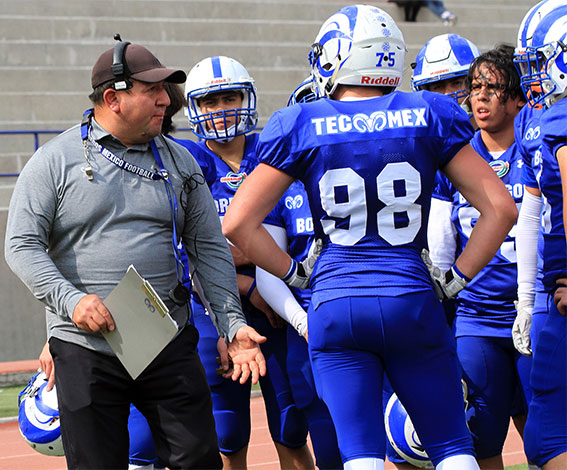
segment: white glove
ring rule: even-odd
[[[454,266],[444,273],[439,268],[433,264],[426,249],[423,249],[421,255],[422,259],[429,270],[430,276],[433,282],[434,289],[439,299],[444,300],[450,299],[456,296],[461,290],[465,288],[469,281],[457,272]]]
[[[309,287],[309,280],[314,268],[316,262],[321,252],[323,244],[322,239],[315,239],[312,243],[309,250],[308,255],[302,262],[298,263],[292,257],[290,267],[283,279],[288,286],[304,289]]]
[[[520,353],[526,356],[532,356],[531,342],[530,333],[532,321],[532,317],[533,305],[531,301],[523,299],[525,300],[514,301],[517,312],[517,316],[512,327],[512,334],[514,346]]]

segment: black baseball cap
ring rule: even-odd
[[[130,78],[149,83],[154,83],[164,81],[175,83],[184,83],[186,80],[186,75],[184,71],[165,68],[155,56],[146,48],[140,45],[134,44],[128,44],[125,49],[124,56],[124,78]],[[117,78],[112,71],[113,57],[114,47],[104,52],[98,59],[92,69],[91,82],[93,89],[106,82]]]

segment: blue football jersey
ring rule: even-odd
[[[210,189],[221,221],[236,191],[242,182],[251,171],[257,166],[258,162],[256,155],[256,148],[258,137],[258,133],[247,134],[243,158],[239,169],[236,173],[222,159],[206,146],[206,141],[196,142],[189,140],[173,139],[178,143],[187,148],[196,160],[203,172],[206,182]]]
[[[567,145],[567,127],[566,123],[567,109],[567,100],[563,99],[553,105],[543,113],[541,120],[542,140],[542,153],[541,166],[538,173],[540,186],[544,200],[545,210],[543,234],[543,282],[545,290],[549,292],[555,288],[557,279],[567,277],[567,254],[565,232],[563,222],[563,198],[560,172],[556,154],[559,149]]]
[[[515,128],[515,141],[522,158],[524,164],[522,174],[522,181],[524,185],[533,188],[540,189],[536,170],[541,168],[541,146],[542,144],[540,123],[544,108],[539,108],[535,109],[526,105],[521,110],[516,117],[514,122]],[[540,230],[537,249],[538,253],[537,268],[537,274],[535,288],[535,292],[544,292],[543,283],[543,230]],[[537,305],[536,311],[546,310],[546,305]]]
[[[178,143],[186,147],[196,160],[201,168],[207,184],[213,197],[220,219],[222,220],[231,201],[238,188],[247,175],[251,173],[258,163],[256,152],[256,147],[259,135],[256,133],[245,135],[245,148],[241,164],[239,170],[235,173],[227,163],[206,146],[206,141],[195,142],[190,140],[173,139]],[[255,269],[253,266],[237,267],[237,272],[254,277]],[[198,296],[193,295],[193,298],[199,301]]]
[[[516,144],[524,165],[522,175],[522,180],[523,184],[530,187],[539,189],[539,185],[534,170],[533,161],[541,159],[541,132],[540,121],[543,109],[536,109],[526,105],[521,110],[517,115],[514,122],[514,131]]]
[[[313,240],[313,221],[306,192],[303,185],[300,181],[296,180],[292,184],[284,194],[278,203],[264,221],[264,223],[284,228],[286,231],[288,242],[288,252],[290,256],[300,262],[307,257],[310,246]],[[310,289],[302,289],[290,287],[290,289],[302,307],[307,311],[311,297],[311,293]]]
[[[514,302],[517,298],[517,269],[514,232],[514,226],[493,258],[458,295],[457,316],[454,323],[456,336],[511,336],[511,327],[516,315]],[[482,140],[480,131],[477,131],[471,141],[473,147],[490,165],[506,186],[518,206],[521,204],[523,194],[522,173],[523,161],[515,143],[495,159],[486,148]],[[457,231],[457,256],[462,252],[468,241],[473,228],[480,214],[454,187],[444,176],[440,174],[439,179],[445,181],[436,185],[434,197],[452,202],[451,219]]]
[[[424,92],[412,93],[394,92],[385,96],[356,101],[340,101],[325,99],[281,109],[272,116],[259,137],[258,155],[261,162],[278,168],[304,183],[312,213],[315,236],[323,239],[323,250],[312,277],[314,307],[325,301],[348,296],[386,295],[395,296],[431,289],[429,274],[420,256],[421,249],[426,246],[426,230],[435,175],[471,138],[472,130],[466,114],[452,99],[436,93]]]

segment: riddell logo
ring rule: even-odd
[[[436,71],[430,73],[430,76],[434,76],[439,75],[443,73],[446,73],[450,71],[447,67],[446,69],[443,69]]]
[[[361,81],[361,85],[376,85],[391,86],[395,86],[399,85],[400,81],[400,77],[380,77],[374,78],[366,76],[362,76]]]

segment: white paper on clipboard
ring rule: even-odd
[[[178,326],[169,314],[169,310],[156,293],[150,283],[140,276],[132,264],[130,265],[125,275],[120,282],[106,298],[104,304],[110,312],[115,322],[116,330],[102,334],[133,379],[137,378],[178,332]]]

